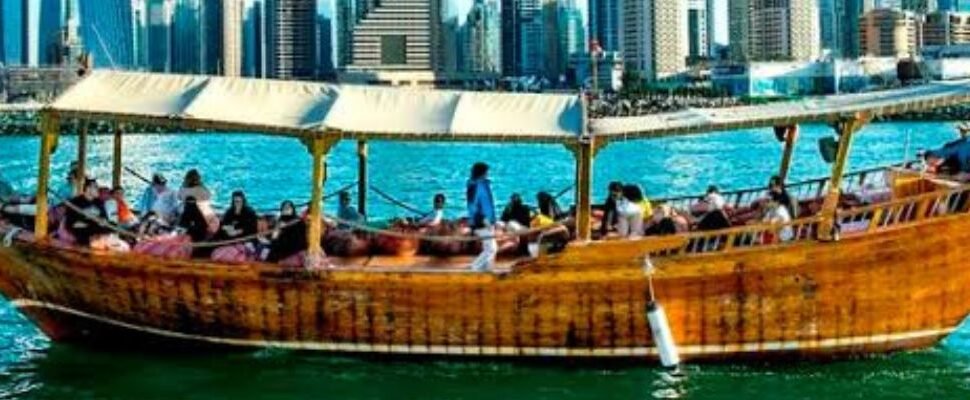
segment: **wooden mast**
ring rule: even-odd
[[[122,128],[120,123],[115,124],[113,144],[113,157],[112,180],[112,189],[119,187],[121,187],[122,171]]]
[[[357,144],[358,166],[358,180],[357,184],[358,200],[358,212],[362,215],[367,215],[367,199],[368,177],[368,167],[367,163],[368,155],[368,145],[366,140],[358,140]]]
[[[51,154],[56,142],[56,136],[59,134],[60,126],[59,116],[52,111],[46,110],[41,113],[41,141],[39,159],[39,172],[38,177],[37,190],[35,199],[38,212],[35,217],[35,237],[39,239],[45,239],[48,233],[48,189],[50,181],[50,164]]]
[[[832,125],[839,137],[837,153],[833,165],[827,193],[825,197],[821,211],[821,219],[818,230],[818,237],[823,240],[832,240],[836,214],[840,196],[842,179],[846,166],[854,133],[861,129],[872,117],[861,113],[855,116],[837,121]]]
[[[316,136],[303,140],[312,156],[312,171],[311,200],[309,205],[307,231],[308,246],[307,253],[307,266],[313,266],[323,260],[324,253],[321,244],[321,240],[323,233],[323,214],[322,210],[323,188],[326,178],[326,170],[325,159],[330,147],[334,144],[334,140]]]
[[[77,162],[77,170],[74,183],[75,189],[75,193],[80,193],[83,189],[83,185],[87,175],[86,170],[87,148],[87,142],[89,125],[87,121],[82,120],[80,124],[78,135]]]
[[[571,150],[576,160],[575,186],[576,226],[576,238],[583,243],[591,240],[591,216],[592,212],[591,201],[591,193],[593,162],[597,148],[595,138],[588,134],[588,107],[584,97],[581,102],[583,111],[582,124],[582,131],[580,139]]]
[[[785,145],[784,151],[779,170],[779,175],[784,183],[786,182],[788,177],[794,149],[798,134],[798,125],[790,125],[788,126],[783,126],[775,127],[776,134],[783,134],[783,137]]]

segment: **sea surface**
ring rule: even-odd
[[[112,351],[51,343],[12,307],[0,298],[0,399],[484,399],[925,399],[970,399],[970,325],[963,327],[934,348],[921,351],[819,363],[687,364],[685,380],[674,381],[652,362],[629,365],[605,365],[428,359],[387,360],[273,350],[258,350],[228,353],[140,351]],[[556,193],[572,185],[573,159],[563,146],[376,143],[370,145],[370,185],[422,210],[429,208],[434,192],[448,195],[450,214],[460,214],[464,184],[473,161],[488,161],[496,195],[501,201],[516,191],[531,200],[539,189]],[[304,202],[309,194],[310,157],[298,140],[247,134],[190,134],[126,136],[123,164],[145,175],[160,171],[177,185],[188,168],[199,168],[218,203],[226,203],[232,190],[244,190],[258,208],[275,209],[282,199]],[[699,193],[712,183],[726,189],[760,186],[777,170],[782,148],[768,128],[658,140],[610,144],[595,161],[595,184],[599,198],[610,180],[641,183],[651,197]],[[951,123],[877,123],[862,130],[853,145],[850,170],[904,160],[920,149],[936,147],[957,136]],[[0,137],[0,174],[25,191],[34,190],[39,139],[35,137]],[[792,167],[792,180],[826,176],[828,169],[818,154],[817,140],[833,131],[822,125],[803,128]],[[329,156],[328,192],[355,182],[357,169],[356,144],[343,142]],[[89,174],[110,183],[111,137],[94,137],[89,144]],[[55,185],[63,181],[69,163],[76,155],[76,138],[64,135],[53,158]],[[411,214],[373,194],[368,205],[372,217],[407,216]],[[132,199],[146,186],[133,175],[125,174],[124,183]],[[571,205],[570,193],[560,200]]]

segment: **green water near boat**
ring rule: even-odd
[[[687,379],[674,383],[652,361],[636,365],[590,365],[430,359],[388,360],[272,350],[249,350],[235,353],[111,351],[51,343],[9,304],[0,299],[0,399],[531,399],[645,399],[668,398],[709,399],[970,399],[970,326],[962,327],[936,347],[922,351],[829,362],[718,364],[687,365]],[[468,166],[479,159],[491,163],[496,197],[505,198],[514,191],[531,198],[537,190],[557,191],[572,184],[572,156],[561,146],[377,143],[371,144],[370,183],[406,202],[426,209],[435,191],[449,196],[449,212],[457,216]],[[125,138],[125,165],[143,173],[162,171],[175,184],[187,168],[200,168],[218,203],[225,203],[231,190],[244,189],[256,206],[273,208],[283,199],[306,200],[308,190],[310,158],[298,140],[263,136],[194,134],[135,136]],[[727,189],[762,185],[777,169],[781,147],[768,128],[643,142],[612,144],[601,152],[595,163],[595,184],[598,189],[612,179],[641,183],[652,197],[699,193],[712,183]],[[950,123],[893,123],[868,126],[854,144],[849,168],[858,169],[899,161],[920,148],[932,148],[956,137]],[[24,190],[31,190],[35,183],[38,141],[36,137],[0,137],[0,173]],[[803,130],[792,167],[792,180],[826,176],[828,169],[817,154],[816,140],[832,131],[822,126],[807,126]],[[330,158],[328,191],[355,181],[357,168],[354,143],[339,144]],[[111,137],[94,137],[90,145],[89,174],[110,182]],[[62,177],[76,152],[75,138],[64,136],[54,157],[54,177]],[[409,214],[372,195],[369,207],[373,216],[384,217]],[[144,187],[133,175],[123,179],[131,198]]]

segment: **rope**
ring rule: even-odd
[[[386,201],[401,208],[416,214],[424,216],[431,214],[431,212],[424,211],[395,198],[376,187],[371,184],[370,189],[373,191],[380,197]]]
[[[215,241],[192,243],[188,245],[193,248],[212,248],[238,244],[252,241],[272,233],[273,231],[290,227],[302,221],[302,219],[296,219],[274,228],[268,230],[260,231],[251,235],[242,237],[220,241]]]

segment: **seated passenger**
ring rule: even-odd
[[[110,193],[104,202],[109,221],[119,226],[128,227],[134,226],[138,221],[128,205],[124,197],[124,190],[119,187],[115,187]]]
[[[86,179],[82,194],[68,200],[71,206],[67,207],[65,219],[65,226],[78,245],[87,247],[91,245],[91,240],[96,236],[107,234],[111,231],[98,223],[107,221],[107,215],[103,203],[98,197],[98,186],[96,181],[92,179]]]
[[[708,231],[724,229],[731,227],[730,219],[725,209],[726,205],[726,201],[720,193],[718,187],[711,185],[708,189],[706,194],[702,201],[704,212],[698,222],[697,229],[700,231]]]
[[[235,239],[253,236],[258,232],[258,217],[255,211],[249,206],[243,191],[235,191],[232,195],[232,204],[229,210],[226,211],[221,221],[219,230],[215,237],[216,241],[234,240]]]
[[[617,209],[618,221],[616,226],[619,236],[633,238],[640,237],[643,233],[644,211],[643,207],[644,199],[642,191],[637,185],[625,185],[623,188],[623,197],[617,202]]]
[[[278,262],[286,259],[305,250],[308,246],[307,237],[307,228],[306,224],[297,214],[294,204],[290,201],[285,201],[281,204],[280,213],[272,237],[272,241],[266,261],[271,262]]]
[[[520,195],[516,193],[512,195],[508,204],[504,209],[501,216],[500,221],[505,227],[506,231],[511,232],[527,230],[532,220],[531,211],[528,206],[524,204]]]
[[[444,194],[438,192],[433,199],[433,211],[417,221],[419,225],[427,227],[432,227],[440,225],[444,218],[444,210],[446,199]]]
[[[352,227],[347,223],[361,223],[365,222],[365,219],[352,204],[350,194],[345,191],[341,191],[339,195],[339,206],[337,216],[340,221],[338,221],[338,229],[349,229]]]
[[[562,219],[565,215],[560,208],[554,197],[550,194],[544,191],[538,193],[536,198],[538,207],[537,213],[530,223],[531,227],[544,227],[552,225]]]
[[[209,237],[207,221],[194,197],[189,196],[185,198],[183,205],[183,211],[176,226],[191,238],[192,243],[204,243]],[[210,249],[195,247],[192,252],[192,257],[206,257],[212,251]]]
[[[789,224],[792,222],[792,218],[784,204],[786,198],[780,194],[776,193],[771,195],[765,206],[765,212],[762,221],[764,223],[784,225],[777,233],[777,238],[783,241],[789,241],[794,239],[794,233],[792,228]],[[768,237],[765,241],[769,243],[774,242],[773,238]]]
[[[614,230],[618,221],[617,204],[619,200],[623,197],[623,183],[615,181],[608,185],[609,194],[603,206],[603,217],[600,228],[600,234],[605,237],[609,232]]]
[[[151,184],[143,193],[138,204],[139,210],[144,218],[153,213],[159,223],[168,226],[174,225],[179,211],[179,201],[177,195],[174,191],[167,187],[167,180],[160,174],[157,173],[153,175]]]
[[[648,223],[645,227],[644,234],[648,236],[664,236],[677,234],[680,230],[678,227],[678,217],[672,207],[666,204],[660,204]]]
[[[182,185],[178,192],[177,199],[184,210],[184,204],[188,197],[193,197],[197,206],[207,220],[209,232],[215,233],[218,226],[218,219],[212,206],[213,195],[203,183],[201,175],[196,169],[192,169],[187,172]]]
[[[780,176],[775,175],[771,177],[768,187],[769,195],[771,197],[775,197],[781,205],[787,208],[788,214],[791,218],[797,217],[799,211],[796,200],[787,191],[784,182]]]

